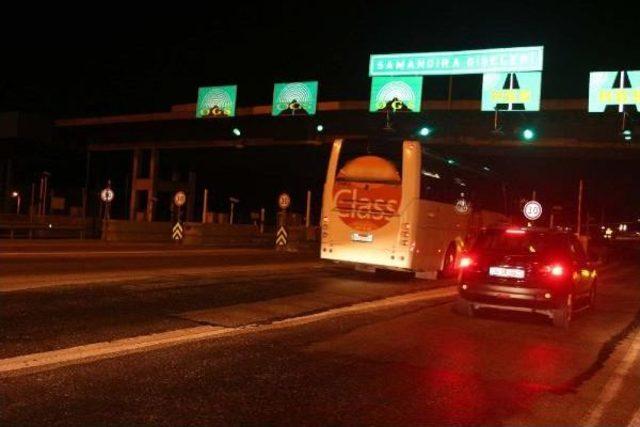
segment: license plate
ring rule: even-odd
[[[496,267],[490,267],[489,271],[489,275],[491,276],[508,278],[512,278],[523,279],[525,276],[525,271],[521,269],[514,268]]]
[[[373,240],[373,235],[369,233],[364,234],[358,233],[352,233],[351,237],[352,241],[363,242],[372,242]]]

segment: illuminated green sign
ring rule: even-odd
[[[539,111],[540,107],[541,81],[541,72],[505,73],[485,73],[483,76],[482,97],[481,110],[486,111],[502,110],[509,111]]]
[[[207,118],[230,117],[235,116],[237,90],[237,86],[226,86],[204,87],[199,88],[198,93],[198,97],[196,111],[196,118]]]
[[[533,47],[524,47],[444,52],[394,54],[375,54],[370,56],[369,76],[397,76],[478,74],[501,72],[512,72],[543,71],[543,47],[538,45]]]
[[[395,112],[419,112],[421,108],[422,84],[423,77],[413,76],[411,77],[373,77],[372,82],[370,104],[369,112],[384,112],[388,111]]]
[[[591,72],[589,83],[589,99],[588,112],[604,112],[607,106],[613,105],[617,106],[618,111],[622,112],[625,105],[636,105],[636,108],[640,110],[640,71],[615,71],[611,72]]]
[[[314,115],[316,112],[318,88],[318,81],[309,81],[307,82],[279,83],[274,85],[272,112],[272,116]]]

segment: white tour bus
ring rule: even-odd
[[[333,142],[324,188],[321,225],[321,258],[338,262],[351,263],[366,270],[385,269],[415,272],[417,277],[433,278],[439,273],[446,275],[454,272],[458,255],[481,228],[507,220],[500,212],[504,206],[503,186],[493,179],[487,168],[476,170],[462,167],[452,160],[446,160],[426,152],[418,141],[359,139],[339,139]]]

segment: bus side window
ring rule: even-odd
[[[422,169],[420,179],[420,198],[440,202],[446,202],[446,177],[444,170],[438,162],[438,161],[429,156],[423,156]]]

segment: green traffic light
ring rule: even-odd
[[[526,128],[522,133],[522,136],[525,141],[530,141],[534,139],[535,137],[535,132],[531,129]]]
[[[420,136],[426,137],[427,136],[431,133],[431,129],[427,127],[424,127],[420,128],[419,132],[418,132]]]
[[[318,124],[316,127],[316,131],[319,132],[323,132],[324,128],[325,127],[321,124]]]
[[[241,136],[241,132],[239,128],[233,128],[232,133],[236,136]]]

